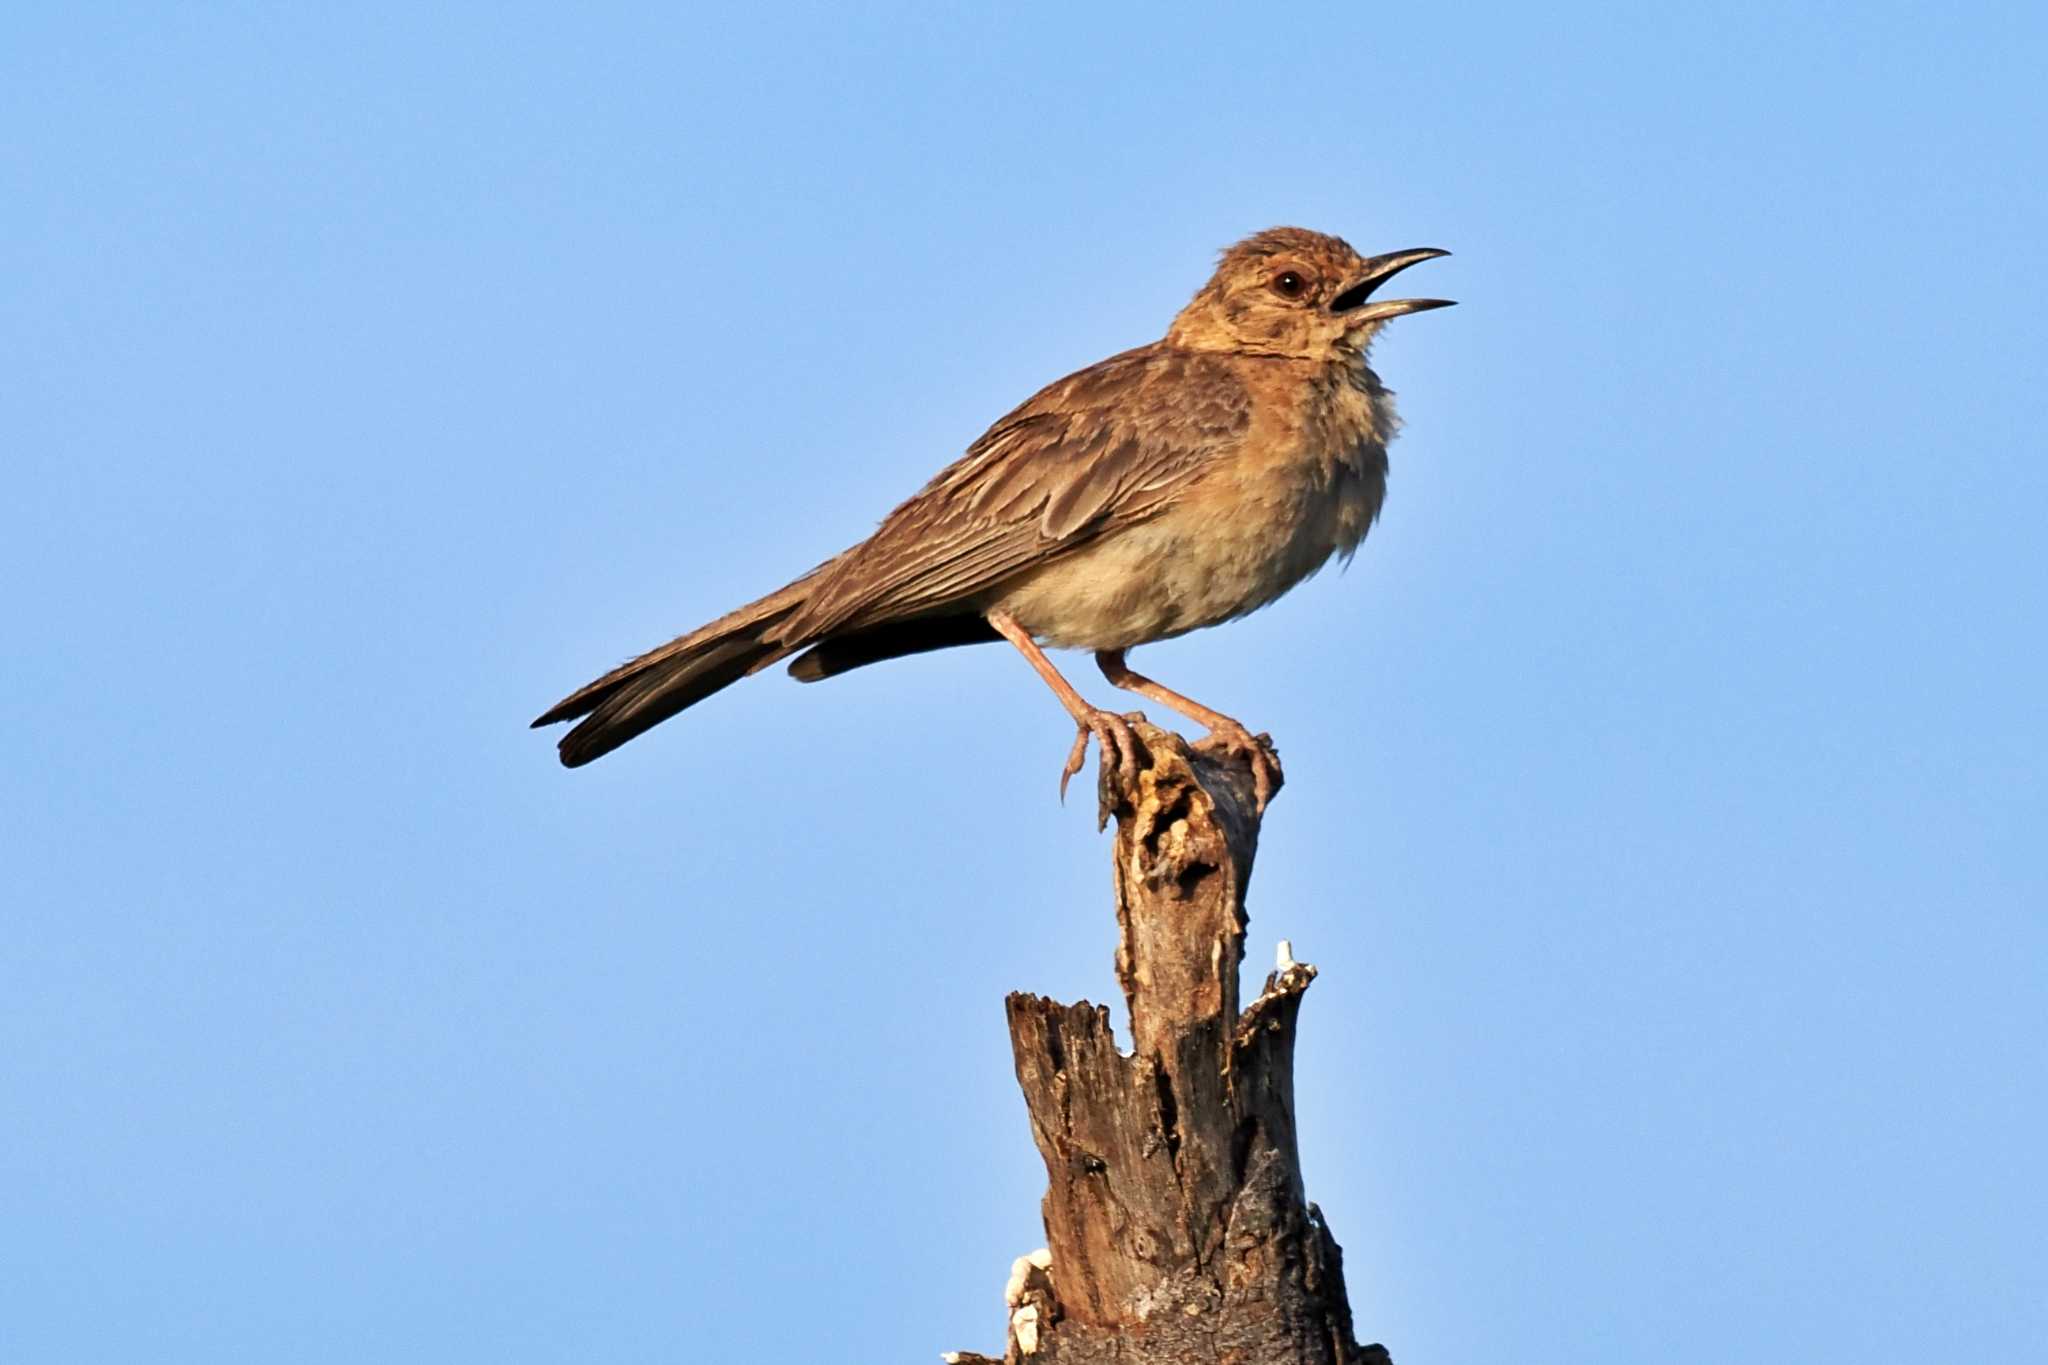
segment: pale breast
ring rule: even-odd
[[[1334,554],[1350,555],[1377,517],[1385,493],[1386,444],[1395,424],[1389,397],[1368,370],[1317,374],[1309,382],[1309,401],[1261,404],[1242,450],[1210,471],[1159,514],[1035,567],[1005,585],[990,601],[1049,644],[1072,648],[1123,649],[1226,621],[1266,605],[1320,568]]]

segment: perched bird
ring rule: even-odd
[[[563,765],[583,765],[730,684],[794,653],[792,675],[813,682],[880,660],[952,646],[1007,638],[1050,686],[1079,727],[1060,784],[1080,770],[1092,734],[1106,763],[1134,776],[1136,743],[1124,718],[1090,704],[1058,672],[1040,645],[1092,650],[1106,679],[1209,726],[1207,744],[1249,755],[1262,808],[1277,776],[1271,754],[1238,722],[1131,670],[1124,659],[1131,648],[1239,617],[1272,601],[1338,554],[1349,558],[1378,515],[1385,495],[1386,448],[1397,427],[1391,395],[1365,361],[1372,341],[1388,319],[1450,304],[1440,299],[1373,300],[1374,292],[1407,267],[1449,253],[1428,247],[1365,258],[1335,236],[1284,226],[1259,233],[1223,251],[1218,267],[1158,341],[1118,354],[1048,386],[997,422],[956,461],[890,514],[872,535],[783,588],[628,662],[563,699],[532,724],[581,720],[558,744]]]

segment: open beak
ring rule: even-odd
[[[1426,260],[1450,255],[1449,251],[1433,248],[1417,248],[1385,254],[1367,260],[1358,278],[1332,299],[1329,305],[1331,313],[1343,316],[1348,329],[1404,315],[1453,305],[1454,301],[1439,299],[1398,299],[1370,302],[1371,295],[1381,286],[1405,269]]]

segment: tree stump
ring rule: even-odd
[[[1293,1112],[1292,1061],[1296,1016],[1315,968],[1292,960],[1285,944],[1260,996],[1239,1013],[1238,973],[1247,918],[1243,904],[1260,826],[1248,759],[1193,749],[1178,735],[1141,723],[1134,726],[1146,752],[1136,782],[1126,787],[1106,768],[1099,787],[1103,818],[1115,817],[1116,972],[1129,1009],[1135,1051],[1119,1051],[1105,1007],[1014,993],[1006,1000],[1016,1071],[1050,1184],[1042,1205],[1048,1245],[1012,1268],[1005,1365],[1386,1365],[1384,1348],[1356,1344],[1342,1278],[1340,1249],[1302,1188]],[[959,1351],[945,1358],[960,1365],[994,1365],[989,1357]]]

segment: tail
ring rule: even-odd
[[[884,660],[961,645],[997,641],[1003,638],[980,613],[971,611],[949,616],[924,616],[824,638],[813,645],[789,666],[789,674],[803,682],[813,682]]]
[[[632,660],[571,694],[531,723],[537,727],[583,718],[558,744],[562,765],[575,768],[594,760],[699,701],[802,647],[805,641],[785,642],[772,638],[774,629],[802,605],[809,577]]]

